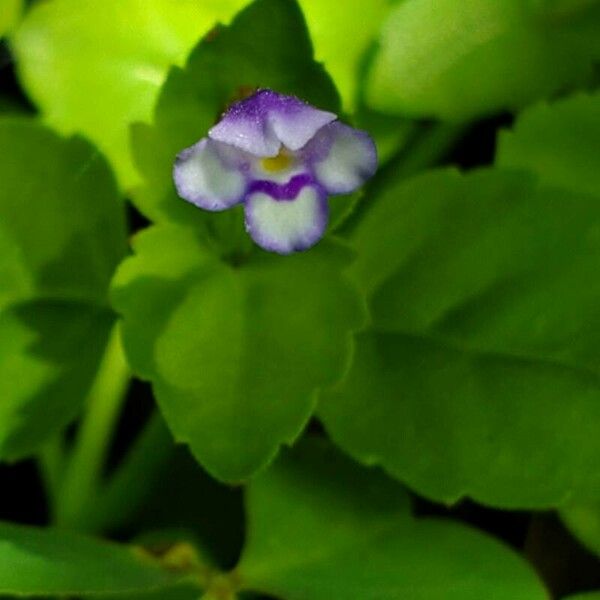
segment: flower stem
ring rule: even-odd
[[[51,520],[55,521],[57,499],[60,488],[65,456],[63,439],[61,435],[57,435],[46,443],[41,449],[38,456],[38,466],[46,494]]]
[[[74,444],[66,462],[60,488],[56,497],[56,523],[61,526],[77,529],[87,529],[86,514],[97,493],[114,427],[117,421],[121,407],[125,397],[130,375],[120,342],[118,326],[114,326],[110,336],[105,353],[88,397],[87,405],[78,430]]]
[[[86,520],[89,530],[102,531],[120,526],[132,516],[156,483],[158,476],[163,472],[175,448],[172,438],[159,412],[155,411],[123,460],[98,496]]]

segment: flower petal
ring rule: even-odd
[[[320,187],[313,184],[308,184],[301,187],[294,199],[278,199],[266,191],[259,189],[248,194],[245,205],[246,229],[257,244],[267,250],[283,254],[289,254],[293,252],[305,250],[314,245],[324,235],[328,218],[328,207],[325,193]]]
[[[258,157],[276,157],[283,145],[293,151],[300,149],[313,137],[320,128],[336,119],[336,114],[316,109],[294,97],[263,89],[251,96],[231,106],[220,121],[208,133],[212,139],[235,146]]]
[[[293,97],[285,96],[279,96],[279,102],[274,102],[269,114],[269,121],[275,134],[285,147],[293,151],[299,150],[311,140],[320,129],[337,118],[334,113],[318,110]]]
[[[343,194],[351,192],[359,187],[374,174],[377,168],[377,154],[374,142],[366,132],[355,129],[337,121],[323,127],[303,151],[304,159],[312,165],[312,170],[315,178],[329,194]]]
[[[247,178],[245,174],[247,167],[246,157],[238,150],[204,137],[196,144],[184,150],[178,155],[174,166],[173,175],[176,188],[180,197],[204,209],[212,211],[219,211],[224,210],[242,201],[247,189]]]

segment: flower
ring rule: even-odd
[[[180,197],[205,210],[222,211],[240,203],[244,204],[246,229],[257,244],[267,250],[283,254],[306,250],[318,242],[324,235],[328,219],[328,195],[346,194],[360,187],[377,169],[377,155],[373,141],[367,133],[339,122],[335,114],[317,109],[292,96],[284,95],[262,88],[251,96],[232,105],[205,138],[178,154],[174,167],[174,182]]]

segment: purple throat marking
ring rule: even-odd
[[[264,193],[276,200],[285,201],[294,200],[305,186],[310,185],[317,185],[311,175],[307,174],[294,175],[286,184],[280,184],[272,181],[264,180],[253,181],[248,190],[248,195],[258,192]]]

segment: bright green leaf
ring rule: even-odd
[[[316,58],[324,63],[325,67],[332,76],[343,98],[345,107],[349,109],[353,107],[357,96],[359,81],[359,68],[364,54],[377,37],[381,26],[390,9],[391,0],[370,0],[366,2],[359,0],[347,0],[343,2],[336,0],[300,0],[316,51]]]
[[[260,252],[233,267],[219,261],[191,229],[165,225],[148,230],[135,239],[136,256],[124,262],[116,277],[113,300],[123,319],[124,344],[135,372],[151,381],[164,417],[178,440],[188,443],[196,458],[217,478],[230,481],[242,481],[268,462],[283,442],[292,443],[313,411],[316,389],[337,380],[347,364],[350,346],[349,333],[362,325],[362,304],[353,287],[340,275],[350,257],[346,248],[325,242],[307,253],[284,257]]]
[[[506,109],[516,109],[539,98],[548,96],[591,77],[593,59],[597,51],[587,46],[586,41],[600,34],[600,19],[586,19],[583,24],[592,31],[582,33],[574,23],[543,18],[522,0],[468,0],[458,3],[454,0],[406,0],[397,5],[384,25],[380,41],[381,49],[375,59],[368,84],[368,101],[372,107],[387,112],[457,120],[467,119]]]
[[[9,32],[15,25],[20,17],[23,6],[23,0],[0,0],[0,38]]]
[[[572,501],[600,498],[600,474],[597,468],[600,446],[597,427],[600,417],[600,382],[597,361],[600,333],[600,204],[593,197],[555,188],[537,187],[526,174],[486,170],[469,176],[443,171],[429,173],[383,191],[354,232],[353,240],[359,253],[353,273],[369,296],[374,329],[382,334],[362,337],[351,374],[344,385],[324,397],[320,413],[334,440],[363,462],[379,464],[427,496],[449,503],[467,494],[487,504],[510,507],[549,507]]]
[[[195,48],[183,70],[177,68],[172,70],[161,92],[156,109],[154,126],[138,125],[133,130],[133,148],[138,166],[145,179],[145,186],[134,195],[134,201],[139,209],[153,221],[175,219],[187,224],[193,221],[215,220],[215,215],[209,215],[177,197],[172,181],[173,162],[177,153],[205,136],[227,104],[241,95],[257,87],[271,88],[283,93],[294,94],[319,107],[338,112],[339,100],[333,84],[320,65],[314,62],[310,40],[301,12],[294,0],[258,0],[238,15],[229,28],[217,28]]]
[[[588,548],[593,552],[600,556],[600,501],[593,504],[584,504],[569,506],[561,511],[561,517],[563,521],[574,535]]]
[[[48,122],[60,131],[83,133],[97,144],[115,166],[122,184],[128,186],[136,182],[137,178],[129,153],[129,125],[136,121],[148,121],[159,90],[171,65],[182,64],[191,48],[218,20],[229,19],[247,0],[107,0],[54,0],[37,3],[28,13],[12,40],[21,79],[28,93],[41,109]]]
[[[63,595],[82,595],[111,592],[142,592],[173,585],[178,577],[161,569],[157,562],[133,548],[105,542],[62,531],[1,523],[0,528],[0,593],[33,596],[58,594]]]
[[[513,130],[500,133],[497,157],[497,163],[501,166],[527,169],[539,176],[542,182],[600,196],[600,155],[598,151],[600,147],[600,94],[586,95],[580,94],[552,104],[544,104],[533,107],[523,112],[519,117]]]
[[[62,139],[32,120],[2,118],[0,122],[0,182],[0,280],[0,378],[3,382],[0,427],[0,457],[14,459],[33,451],[75,416],[93,376],[113,318],[107,306],[107,290],[112,273],[125,251],[124,211],[111,173],[100,154],[82,139]]]
[[[248,542],[236,571],[244,587],[289,600],[328,600],[335,598],[437,600],[461,600],[491,598],[498,600],[542,600],[548,597],[532,570],[509,549],[483,534],[459,524],[439,519],[414,519],[411,515],[407,496],[401,487],[379,473],[362,468],[337,454],[321,441],[302,444],[250,484],[247,494]]]

